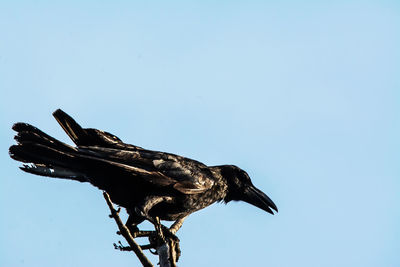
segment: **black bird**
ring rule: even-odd
[[[186,216],[215,202],[244,201],[272,214],[272,210],[278,211],[277,207],[270,198],[253,185],[247,173],[234,165],[208,166],[198,161],[169,153],[147,150],[137,146],[124,143],[117,137],[107,132],[89,128],[83,128],[78,124],[66,113],[59,109],[52,114],[75,144],[75,147],[66,144],[46,134],[37,128],[26,123],[15,123],[12,128],[17,132],[15,138],[17,144],[10,147],[9,154],[14,159],[25,163],[21,169],[26,172],[38,175],[73,180],[81,182],[88,182],[109,194],[113,202],[127,209],[129,216],[127,224],[132,229],[137,230],[136,225],[147,219],[153,222],[157,219],[173,221],[181,225]]]

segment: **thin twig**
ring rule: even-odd
[[[103,192],[103,195],[109,207],[111,212],[111,216],[116,222],[120,231],[121,235],[125,238],[128,243],[130,247],[134,252],[144,267],[154,267],[153,265],[147,258],[144,254],[141,248],[134,240],[129,230],[121,220],[118,214],[117,210],[114,209],[113,204],[107,192]]]

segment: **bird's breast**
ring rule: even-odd
[[[225,196],[226,188],[223,186],[218,186],[199,194],[185,194],[178,196],[180,197],[175,196],[173,203],[160,203],[154,207],[150,212],[151,215],[160,217],[163,220],[176,220],[180,218],[188,215],[194,212],[204,208],[214,203],[222,200]]]

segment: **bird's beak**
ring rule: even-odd
[[[272,214],[274,214],[271,208],[277,212],[278,212],[278,209],[272,200],[265,194],[260,190],[253,186],[250,186],[245,192],[245,196],[243,200],[248,203],[253,205],[259,208]]]

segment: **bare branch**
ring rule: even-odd
[[[170,252],[169,247],[166,242],[162,243],[163,244],[157,247],[157,252],[159,256],[160,262],[160,267],[172,267],[171,265]]]
[[[116,221],[119,229],[118,234],[121,234],[125,238],[129,245],[124,247],[120,241],[118,245],[114,243],[114,247],[122,251],[133,251],[139,259],[144,267],[153,267],[153,265],[144,254],[143,250],[149,249],[150,252],[158,254],[161,267],[176,267],[176,262],[180,255],[179,240],[175,235],[176,232],[182,225],[184,218],[174,223],[170,229],[160,224],[159,218],[157,216],[153,222],[156,231],[139,231],[132,234],[130,231],[121,220],[119,216],[120,209],[116,210],[115,209],[111,200],[107,192],[103,192],[103,195],[110,209],[111,213],[110,217]],[[141,246],[136,243],[133,237],[145,237],[145,236],[149,237],[150,244]],[[156,253],[151,251],[152,247],[156,249]]]
[[[131,248],[139,259],[143,266],[146,267],[154,267],[153,265],[147,258],[144,254],[141,248],[134,240],[129,230],[121,220],[118,214],[119,213],[118,211],[114,209],[113,204],[107,192],[103,192],[103,195],[110,209],[112,218],[114,218],[114,219],[117,224],[121,234],[126,240]]]

